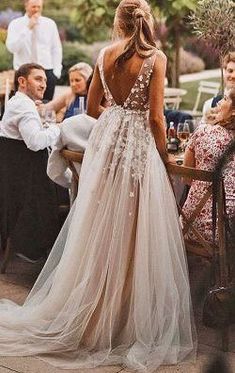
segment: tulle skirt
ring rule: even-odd
[[[124,365],[131,369],[151,372],[162,364],[173,364],[193,355],[196,347],[186,260],[177,210],[174,198],[165,168],[156,149],[154,140],[148,127],[146,118],[138,114],[129,113],[119,108],[111,108],[103,113],[92,132],[83,164],[78,196],[58,237],[47,261],[40,275],[22,307],[7,300],[0,301],[0,356],[25,356],[36,355],[52,364],[61,368],[89,368],[101,365]]]

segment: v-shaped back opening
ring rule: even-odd
[[[103,76],[104,82],[109,93],[116,105],[120,106],[124,106],[124,105],[127,101],[131,94],[133,89],[137,83],[138,79],[142,72],[146,59],[145,57],[142,62],[139,70],[138,73],[135,78],[133,83],[130,88],[127,96],[122,103],[118,103],[116,99],[110,89],[106,79],[105,77],[104,66],[105,54],[105,50],[103,53],[101,64],[102,64]]]

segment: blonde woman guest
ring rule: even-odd
[[[61,121],[77,114],[77,110],[79,107],[82,97],[84,101],[84,108],[86,109],[87,96],[88,90],[88,83],[91,77],[93,70],[91,66],[87,63],[83,62],[79,62],[73,66],[69,70],[69,80],[70,86],[66,92],[66,93],[54,99],[44,106],[54,110],[59,114],[59,121]]]
[[[213,171],[218,160],[234,138],[235,120],[235,88],[231,88],[220,102],[217,107],[212,109],[207,115],[207,122],[199,126],[190,139],[185,153],[184,162],[184,166],[195,167],[199,169]],[[227,212],[230,216],[235,215],[235,156],[233,155],[230,162],[227,164],[224,176],[224,180],[226,200]],[[212,199],[209,199],[206,203],[201,212],[194,222],[194,226],[208,242],[212,242]],[[193,180],[187,199],[183,207],[184,214],[189,218],[193,210],[206,191],[207,185],[205,182]],[[192,239],[197,239],[189,230],[189,237]]]

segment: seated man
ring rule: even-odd
[[[59,230],[58,210],[55,185],[51,182],[46,173],[48,154],[47,148],[55,143],[60,133],[59,125],[53,124],[47,128],[43,128],[35,103],[36,100],[42,100],[46,86],[46,77],[44,69],[38,64],[25,64],[20,67],[15,76],[16,87],[17,93],[8,101],[0,127],[0,235],[3,248],[9,245],[16,251],[32,259],[36,259],[46,255],[52,246]]]
[[[224,94],[227,94],[230,89],[235,87],[235,51],[232,51],[225,55],[224,59],[223,60],[223,68],[224,88]],[[218,94],[218,95],[208,100],[204,103],[203,110],[203,115],[205,119],[206,114],[210,109],[211,108],[216,107],[217,103],[223,98],[223,94]]]
[[[48,175],[53,181],[62,186],[66,188],[69,188],[71,184],[71,179],[72,175],[70,170],[68,169],[67,164],[63,157],[61,155],[59,151],[65,147],[70,150],[84,152],[86,148],[87,142],[90,134],[97,120],[85,114],[81,114],[69,118],[63,121],[61,125],[61,133],[49,157],[47,171]],[[75,164],[78,174],[80,171],[81,164]]]

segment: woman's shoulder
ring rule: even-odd
[[[167,58],[164,52],[161,50],[157,48],[156,47],[154,54],[156,57],[157,58],[161,60],[166,61],[167,59]]]
[[[113,52],[114,49],[116,49],[117,43],[112,43],[107,45],[101,49],[100,50],[98,56],[98,58],[102,57],[105,54],[109,55],[109,54]]]
[[[153,67],[154,69],[158,69],[159,66],[163,66],[162,67],[166,66],[167,60],[167,58],[163,51],[160,51],[162,50],[156,48],[152,56],[154,58],[154,62]]]
[[[216,125],[210,124],[204,124],[202,128],[202,130],[208,134],[208,135],[213,136],[217,136],[230,137],[230,131],[223,126],[219,124],[214,124]]]
[[[223,127],[219,125],[203,124],[201,124],[196,130],[193,135],[191,139],[192,143],[196,144],[195,145],[195,146],[199,146],[206,149],[211,148],[214,152],[218,144],[220,146],[225,146],[231,141],[232,137],[231,133]]]

